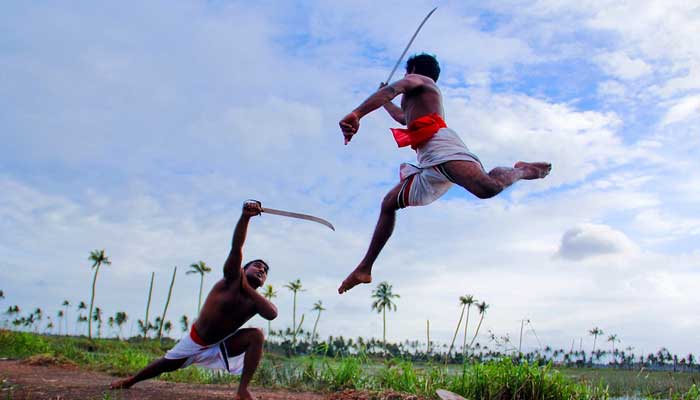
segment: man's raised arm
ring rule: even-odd
[[[384,108],[395,121],[402,125],[406,125],[405,115],[402,109],[394,104],[392,101],[387,101],[383,106]],[[379,89],[384,88],[382,87],[388,86],[384,83],[381,83]]]
[[[240,273],[242,261],[242,250],[247,234],[248,223],[251,217],[261,214],[261,209],[260,205],[254,202],[246,202],[244,204],[241,216],[235,228],[232,241],[232,246],[228,257],[224,265],[224,278],[228,281],[234,281],[240,278]]]
[[[242,290],[252,299],[255,305],[257,313],[263,318],[267,320],[274,320],[278,315],[277,307],[250,285],[245,275],[245,271],[241,271],[242,276],[241,283]]]
[[[354,110],[343,118],[339,123],[341,129],[345,138],[345,144],[348,144],[354,135],[359,129],[359,120],[366,115],[384,105],[392,100],[397,96],[413,89],[421,85],[422,81],[416,77],[407,76],[405,78],[383,87],[368,98]]]

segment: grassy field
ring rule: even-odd
[[[540,367],[526,364],[516,364],[507,359],[488,363],[453,366],[448,370],[442,365],[418,364],[396,359],[387,361],[370,359],[361,355],[343,358],[309,357],[286,357],[274,354],[266,354],[253,382],[259,386],[324,391],[332,391],[346,389],[393,390],[434,398],[435,389],[442,388],[459,393],[469,399],[592,399],[606,399],[625,396],[666,398],[688,400],[700,400],[700,394],[694,383],[700,380],[700,374],[616,370],[608,369],[567,369],[557,370],[551,366]],[[46,336],[18,332],[0,331],[0,357],[17,359],[43,357],[55,362],[76,364],[84,368],[124,376],[142,368],[150,361],[160,356],[175,343],[167,339],[162,345],[156,341],[101,339],[90,341],[85,338]],[[236,378],[222,372],[196,368],[187,368],[161,376],[165,380],[202,384],[235,382]]]

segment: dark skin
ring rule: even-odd
[[[257,314],[266,319],[271,320],[277,318],[277,308],[256,290],[266,282],[267,274],[264,263],[257,261],[250,264],[244,271],[242,267],[242,250],[247,234],[249,219],[261,213],[260,205],[253,202],[244,203],[242,214],[234,231],[231,250],[224,265],[223,278],[215,284],[209,293],[197,319],[194,324],[194,329],[205,343],[216,343],[236,331],[224,342],[230,357],[237,356],[245,352],[243,369],[236,399],[247,400],[256,399],[247,389],[261,358],[264,339],[262,331],[256,328],[240,329],[248,320]],[[114,382],[109,386],[113,389],[126,389],[138,382],[181,368],[187,359],[171,359],[161,358],[156,360],[134,376]]]
[[[361,118],[382,106],[395,121],[403,125],[409,125],[415,120],[423,116],[436,113],[445,119],[441,92],[432,78],[421,75],[412,70],[407,72],[404,78],[389,85],[380,84],[380,89],[339,122],[346,146],[358,132]],[[479,163],[469,161],[455,160],[443,164],[455,183],[479,198],[484,199],[493,197],[517,181],[523,179],[528,180],[545,178],[551,169],[551,164],[546,162],[516,162],[513,167],[497,167],[488,172],[484,171]],[[341,294],[362,283],[369,283],[373,280],[371,274],[374,263],[393,232],[398,205],[396,200],[402,186],[401,182],[388,192],[382,202],[378,221],[367,251],[363,259],[341,284],[337,291]],[[400,108],[393,104],[392,100],[399,95],[403,95]]]

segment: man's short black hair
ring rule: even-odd
[[[245,270],[252,264],[256,262],[259,262],[263,264],[264,265],[264,269],[266,273],[269,271],[269,266],[264,260],[260,259],[257,259],[250,261],[244,265],[243,269]]]
[[[437,83],[440,73],[440,66],[435,56],[424,53],[411,56],[407,61],[406,66],[406,73],[413,73],[423,75],[429,77]]]

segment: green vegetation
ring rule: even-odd
[[[317,352],[310,356],[286,357],[273,353],[267,353],[254,379],[256,384],[260,386],[323,391],[350,389],[378,391],[391,390],[433,398],[436,389],[443,388],[463,395],[468,399],[563,399],[592,400],[641,395],[678,400],[700,400],[700,393],[693,383],[700,378],[700,373],[640,372],[609,369],[565,369],[558,371],[549,364],[542,366],[526,362],[518,362],[507,358],[479,363],[467,363],[457,368],[446,369],[441,363],[416,363],[402,359],[381,360],[369,357],[362,353],[347,357],[325,357],[320,355],[328,352],[328,345],[324,343],[316,347]],[[103,339],[90,340],[84,337],[46,336],[31,333],[0,330],[0,357],[21,359],[37,355],[77,364],[85,368],[123,376],[139,370],[174,344],[171,339],[143,341],[140,337],[131,340]],[[235,382],[236,378],[222,372],[192,367],[161,376],[164,380],[202,384]]]

